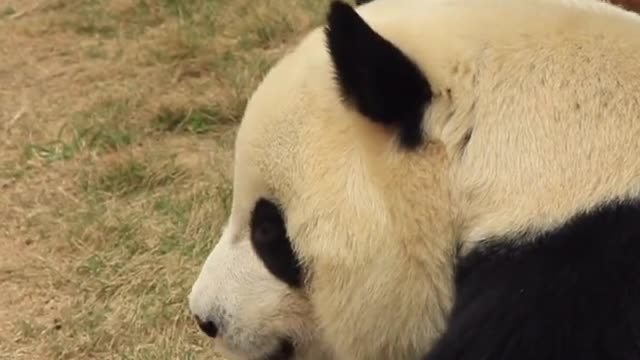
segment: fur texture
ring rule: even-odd
[[[636,200],[622,203],[614,202],[585,214],[578,214],[566,224],[528,238],[524,235],[503,239],[493,239],[477,246],[457,264],[456,299],[447,331],[425,360],[466,360],[479,359],[508,360],[512,359],[529,360],[545,359],[617,360],[640,359],[640,229],[640,203]]]
[[[396,147],[400,127],[383,125],[378,117],[346,102],[336,85],[335,73],[344,81],[359,64],[371,64],[366,58],[335,72],[337,53],[330,53],[324,25],[314,30],[271,69],[249,100],[236,140],[232,208],[227,227],[196,280],[189,298],[191,311],[201,318],[215,320],[219,327],[215,342],[230,358],[261,359],[279,350],[284,338],[292,341],[295,359],[416,359],[422,357],[445,330],[454,297],[454,262],[457,247],[463,256],[488,243],[498,243],[524,231],[535,235],[561,226],[574,216],[613,199],[628,199],[640,195],[640,61],[640,16],[596,0],[376,0],[354,10],[342,8],[348,24],[368,25],[363,37],[341,29],[348,39],[384,39],[414,64],[429,84],[431,96],[420,123],[419,136],[424,140],[407,152]],[[260,198],[272,199],[281,207],[288,238],[304,274],[299,288],[291,287],[267,268],[251,246],[250,225],[252,212]],[[363,87],[359,79],[351,98],[388,93],[390,89]],[[401,62],[390,61],[383,72],[393,74]],[[611,251],[619,250],[622,243],[613,243]]]

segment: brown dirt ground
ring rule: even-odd
[[[284,48],[320,19],[327,1],[266,0],[258,2],[239,0],[0,0],[0,220],[0,359],[188,359],[217,357],[209,342],[195,329],[187,310],[186,295],[217,235],[228,210],[230,169],[234,131],[250,91]]]

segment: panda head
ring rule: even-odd
[[[205,263],[189,297],[190,308],[202,329],[216,340],[218,348],[231,359],[415,359],[425,352],[444,327],[453,296],[453,264],[457,250],[493,235],[539,227],[547,227],[603,199],[628,193],[637,169],[619,155],[640,147],[631,130],[630,100],[614,92],[618,80],[634,74],[632,66],[610,62],[603,51],[616,51],[626,22],[638,21],[622,11],[595,0],[479,0],[377,0],[356,9],[337,1],[329,8],[326,27],[315,29],[273,67],[250,98],[236,138],[232,210],[222,236]],[[618,122],[593,122],[594,118],[616,118]],[[601,170],[614,165],[616,178]],[[584,140],[600,136],[596,143]]]

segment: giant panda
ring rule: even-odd
[[[640,103],[640,16],[597,0],[376,0],[354,7],[338,0],[329,6],[326,24],[313,30],[270,70],[249,100],[237,134],[235,146],[232,211],[220,239],[205,262],[189,296],[189,306],[200,328],[214,340],[218,349],[230,359],[379,359],[416,360],[640,359]]]

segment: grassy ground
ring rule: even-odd
[[[177,359],[216,358],[209,341],[197,331],[188,313],[186,295],[217,235],[230,205],[231,158],[234,133],[248,95],[271,64],[294,39],[322,19],[328,0],[0,0],[0,359]]]

